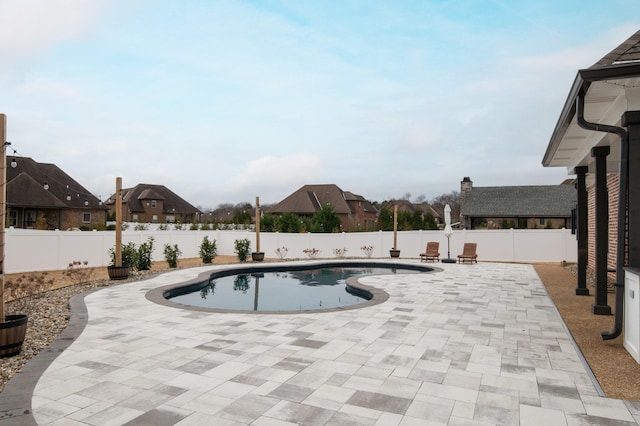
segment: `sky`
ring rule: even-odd
[[[355,1],[268,0],[264,1],[186,0],[0,0],[0,112],[7,115],[7,138],[17,155],[58,166],[92,193],[105,201],[115,190],[116,177],[122,177],[125,189],[142,183],[164,185],[195,206],[210,209],[224,203],[276,203],[306,184],[333,184],[375,202],[404,197],[428,199],[460,189],[460,181],[468,175],[476,186],[555,185],[572,176],[563,168],[544,168],[541,161],[578,69],[587,68],[640,29],[640,2],[633,0],[560,0],[433,0]]]

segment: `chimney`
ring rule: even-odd
[[[471,191],[473,187],[473,183],[469,177],[464,177],[460,184],[460,223],[464,225],[464,227],[470,229],[470,224],[467,224],[464,217],[462,213],[465,199],[467,193]]]

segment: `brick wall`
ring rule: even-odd
[[[608,222],[608,244],[607,269],[616,269],[617,243],[617,226],[618,204],[619,177],[617,173],[610,173],[607,177],[607,181],[609,221]],[[588,268],[594,270],[595,264],[595,184],[587,188],[588,194]],[[615,281],[615,274],[611,273],[608,278]]]

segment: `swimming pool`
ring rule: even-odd
[[[416,265],[399,265],[371,262],[331,263],[280,266],[272,265],[256,268],[238,268],[215,272],[205,279],[179,287],[175,287],[163,292],[163,297],[171,304],[193,307],[199,310],[259,312],[312,312],[345,309],[379,303],[387,299],[388,295],[382,290],[365,286],[357,282],[357,277],[364,275],[392,274],[430,272],[433,268]]]

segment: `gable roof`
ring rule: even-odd
[[[362,203],[363,209],[366,212],[371,212],[376,213],[377,211],[376,207],[370,202],[363,197],[363,196],[355,194],[349,191],[345,191],[344,194],[346,202],[347,201],[356,201]]]
[[[98,198],[54,164],[46,163],[39,163],[28,157],[15,157],[16,167],[9,166],[14,159],[8,156],[6,165],[7,181],[7,205],[17,207],[33,207],[57,209],[68,208],[74,208],[108,210]],[[45,190],[45,183],[49,187]]]
[[[575,167],[588,166],[591,161],[590,149],[608,137],[608,133],[596,132],[581,128],[578,124],[576,117],[577,110],[576,103],[579,94],[583,94],[585,99],[585,115],[600,124],[615,125],[627,107],[626,90],[640,87],[640,30],[639,30],[590,67],[578,71],[551,137],[542,161],[543,166],[548,167],[566,166],[569,173],[574,174]],[[618,153],[613,151],[617,144],[613,144],[610,158],[618,158]],[[617,164],[612,163],[608,165],[609,171],[613,171]]]
[[[462,215],[472,217],[569,217],[577,199],[576,189],[571,185],[557,185],[553,186],[512,186],[490,187],[475,187],[466,194],[462,211]]]
[[[331,205],[337,214],[350,214],[351,210],[347,201],[347,197],[354,198],[355,194],[348,195],[335,184],[319,184],[317,185],[305,185],[269,209],[269,213],[281,213],[290,212],[305,215],[312,215],[321,209],[321,207],[327,204]]]
[[[129,211],[134,212],[144,212],[143,200],[163,200],[163,213],[188,214],[202,213],[195,207],[163,185],[143,184],[139,184],[131,188],[122,189],[123,201],[128,207]],[[106,203],[110,205],[115,203],[114,193]]]
[[[398,211],[408,211],[412,213],[419,211],[425,214],[431,213],[435,219],[441,219],[442,215],[433,208],[428,202],[414,203],[408,200],[404,199],[399,199],[397,200],[391,200],[383,202],[382,206],[389,209],[393,209],[394,206],[398,205]]]

